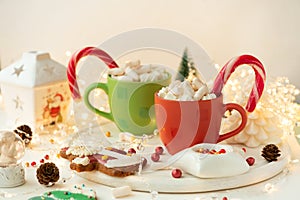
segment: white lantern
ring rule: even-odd
[[[36,129],[42,127],[49,127],[58,123],[62,123],[66,121],[69,107],[70,97],[70,92],[68,86],[66,72],[66,67],[51,59],[49,53],[36,51],[32,51],[24,53],[21,59],[0,71],[0,80],[5,112],[7,117],[7,124],[14,127],[19,125],[26,124]]]

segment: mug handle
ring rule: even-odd
[[[229,138],[237,134],[242,131],[245,126],[246,126],[247,120],[247,115],[245,109],[241,106],[237,104],[233,103],[227,103],[229,104],[225,104],[225,113],[228,110],[234,110],[238,111],[241,116],[241,123],[236,129],[224,134],[220,135],[219,139],[218,139],[217,143]]]
[[[85,89],[84,96],[84,102],[89,109],[95,113],[112,121],[114,121],[113,116],[111,112],[107,112],[101,111],[95,107],[90,103],[89,98],[90,92],[97,88],[102,89],[108,96],[108,88],[107,84],[103,83],[92,83]]]

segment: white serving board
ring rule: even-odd
[[[236,176],[220,178],[200,178],[184,173],[182,178],[176,179],[171,176],[171,169],[143,172],[139,175],[134,175],[121,178],[109,176],[98,171],[75,173],[79,176],[85,179],[101,184],[113,187],[118,187],[127,185],[136,191],[143,191],[147,192],[152,191],[156,191],[162,193],[183,193],[206,192],[236,188],[253,184],[266,180],[275,176],[284,170],[290,160],[290,150],[287,144],[283,144],[279,146],[281,151],[281,155],[276,162],[268,163],[261,155],[262,146],[255,148],[249,148],[245,147],[247,151],[244,156],[246,158],[250,156],[254,157],[256,160],[254,165],[250,167],[249,171],[243,174]],[[156,145],[161,145],[158,136],[156,136],[149,140],[147,148],[153,150]],[[102,126],[103,131],[108,130],[106,129],[115,130],[114,129],[110,122],[109,125]],[[242,149],[243,145],[233,145],[235,149]],[[216,166],[216,169],[223,166]],[[116,139],[116,136],[110,139]],[[161,162],[166,161],[162,159]]]
[[[161,170],[150,173],[146,173],[139,176],[138,175],[125,177],[123,178],[112,177],[97,171],[76,173],[81,177],[91,181],[113,187],[118,187],[127,185],[131,187],[134,191],[143,191],[147,192],[152,191],[156,191],[162,193],[184,193],[205,192],[229,189],[245,186],[257,183],[263,181],[272,177],[276,175],[282,171],[288,163],[287,159],[280,160],[282,161],[272,163],[252,169],[248,172],[244,174],[235,177],[231,177],[211,179],[203,179],[199,178],[186,174],[182,178],[178,179],[172,178],[170,174],[172,172],[169,170]]]

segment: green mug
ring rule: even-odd
[[[170,73],[167,79],[150,82],[136,82],[117,80],[108,75],[107,83],[93,83],[86,88],[84,96],[84,101],[87,107],[93,112],[114,122],[120,130],[125,132],[129,132],[135,135],[152,134],[156,128],[156,124],[154,106],[154,94],[163,87],[169,85],[171,81],[171,76]],[[95,107],[91,104],[89,99],[90,93],[95,89],[102,89],[107,94],[109,98],[110,112],[106,112],[102,111]]]

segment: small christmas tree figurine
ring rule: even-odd
[[[189,56],[188,50],[189,49],[185,48],[178,70],[176,77],[176,80],[178,80],[182,82],[185,79],[191,79],[195,77],[198,77],[199,79],[199,74],[197,69],[196,68],[194,63],[190,57]]]
[[[185,81],[183,80],[189,76],[190,68],[189,63],[190,61],[188,55],[188,50],[189,49],[185,48],[180,64],[179,69],[178,67],[178,72],[176,76],[176,80]]]
[[[189,76],[196,77],[200,78],[199,77],[199,74],[197,69],[196,69],[193,61],[191,59],[189,65],[190,63],[190,72]]]

